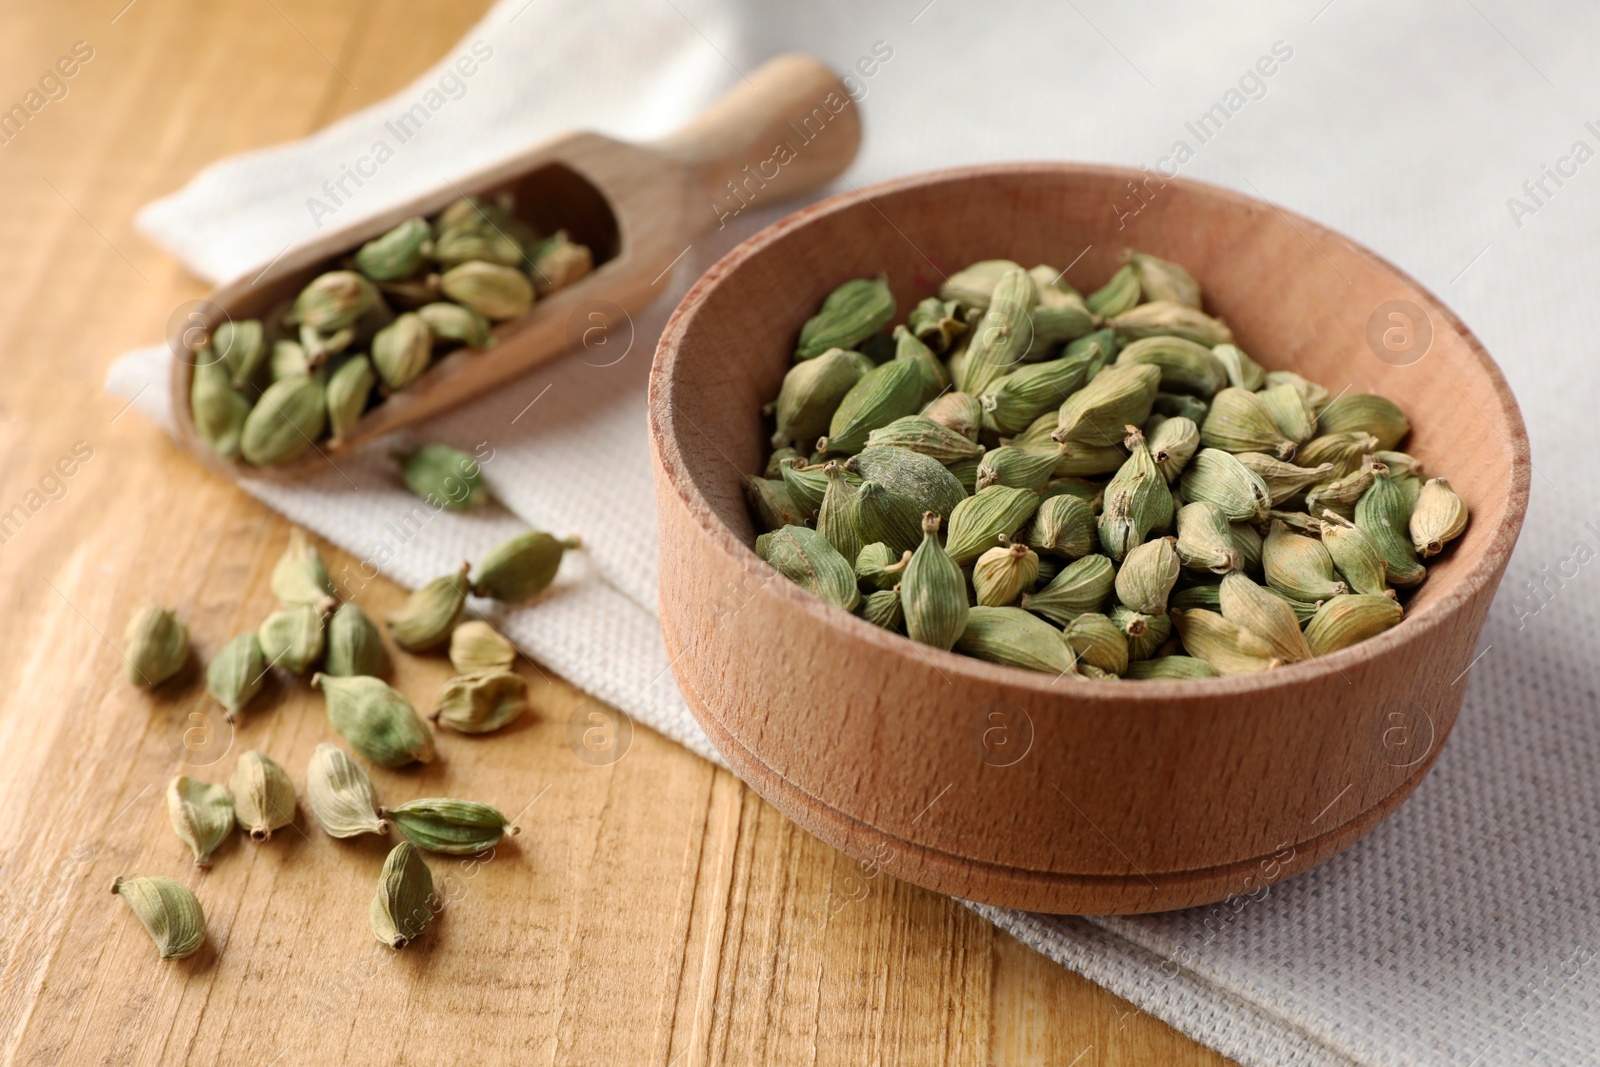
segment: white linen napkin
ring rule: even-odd
[[[257,268],[332,219],[356,218],[574,126],[636,139],[662,135],[775,52],[805,50],[852,74],[868,134],[848,182],[857,185],[940,165],[1024,158],[1104,160],[1172,169],[1283,203],[1349,233],[1420,277],[1472,325],[1504,367],[1529,419],[1537,468],[1528,526],[1491,614],[1460,722],[1431,776],[1399,812],[1364,841],[1315,871],[1278,884],[1243,908],[1118,919],[1051,917],[975,909],[1037,949],[1244,1064],[1600,1064],[1596,892],[1600,882],[1600,566],[1600,478],[1593,458],[1600,364],[1592,355],[1600,169],[1600,77],[1588,54],[1600,13],[1572,2],[1548,20],[1503,0],[1432,10],[1321,0],[1278,5],[1046,5],[925,0],[874,6],[829,0],[803,5],[700,0],[619,8],[588,0],[505,0],[411,87],[302,141],[223,160],[139,216],[142,231],[213,281]],[[776,212],[744,215],[715,241],[697,242],[663,301],[636,322],[634,346],[622,363],[602,369],[575,355],[427,428],[427,436],[469,448],[490,440],[486,477],[516,518],[429,514],[391,480],[380,448],[292,488],[251,482],[247,490],[406,585],[416,585],[526,523],[588,539],[561,572],[562,594],[498,618],[522,649],[588,692],[715,760],[675,687],[654,616],[657,560],[643,387],[656,336],[685,282]],[[324,188],[384,136],[384,124],[423,99],[443,101],[421,131],[360,187]],[[164,349],[131,353],[113,366],[108,386],[164,416]],[[478,56],[471,78],[449,74],[461,55]]]

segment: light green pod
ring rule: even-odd
[[[390,820],[411,843],[424,850],[453,855],[471,855],[493,848],[508,832],[513,835],[519,832],[500,811],[490,805],[446,798],[424,798],[381,809],[381,814]]]

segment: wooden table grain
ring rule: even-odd
[[[115,353],[160,337],[170,311],[205,288],[132,230],[133,212],[221,155],[302,136],[401,87],[472,25],[487,0],[96,0],[44,5],[7,0],[0,11],[0,108],[21,102],[77,46],[73,76],[47,83],[25,126],[0,131],[0,583],[0,996],[0,1064],[23,1064],[712,1063],[1215,1065],[1226,1061],[1001,934],[954,902],[860,867],[798,829],[730,775],[641,727],[624,759],[598,767],[574,758],[565,730],[583,695],[527,662],[537,713],[493,738],[440,737],[441,760],[419,772],[374,772],[382,796],[464,795],[517,814],[522,833],[485,860],[430,858],[447,904],[424,941],[398,954],[372,940],[365,917],[385,843],[331,841],[305,816],[262,846],[236,836],[206,874],[195,871],[168,824],[162,792],[176,772],[224,781],[237,753],[253,746],[279,758],[299,784],[312,747],[332,737],[319,698],[302,682],[276,681],[231,737],[209,716],[198,670],[150,694],[129,686],[119,648],[126,618],[152,600],[178,609],[204,657],[271,610],[267,577],[288,533],[285,521],[196,463],[101,385]],[[166,965],[109,886],[116,875],[170,875],[194,887],[207,912],[208,942],[196,957]],[[401,658],[396,683],[424,704],[449,670],[441,660]],[[398,602],[402,591],[379,579],[356,598],[375,615]]]

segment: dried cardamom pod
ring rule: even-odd
[[[1204,660],[1189,656],[1169,655],[1160,657],[1132,661],[1123,677],[1128,679],[1145,680],[1184,680],[1197,678],[1216,677],[1219,672]]]
[[[150,936],[163,960],[179,959],[191,955],[201,947],[205,936],[203,911],[193,892],[178,882],[166,877],[138,878],[116,877],[111,892],[122,897]]]
[[[1329,400],[1330,395],[1327,389],[1318,383],[1309,380],[1296,373],[1288,371],[1269,371],[1263,378],[1263,388],[1270,388],[1287,384],[1299,390],[1313,409],[1320,407]]]
[[[376,281],[394,281],[410,277],[422,269],[432,248],[432,235],[428,223],[422,217],[413,217],[404,220],[384,234],[365,243],[353,256],[355,265],[365,276]]]
[[[1142,288],[1137,269],[1129,262],[1119,268],[1102,288],[1088,295],[1086,302],[1091,311],[1105,318],[1113,318],[1132,309],[1138,304]]]
[[[785,446],[773,450],[763,471],[762,477],[769,480],[782,480],[782,464],[784,460],[796,461],[804,465],[804,457],[794,448]]]
[[[1159,388],[1166,392],[1210,398],[1228,385],[1227,371],[1209,347],[1180,337],[1163,335],[1146,337],[1130,342],[1118,353],[1117,365],[1146,364],[1157,367],[1161,373]]]
[[[1172,417],[1153,415],[1145,424],[1148,447],[1166,482],[1170,485],[1178,478],[1198,449],[1200,442],[1199,427],[1190,419],[1182,416]]]
[[[976,262],[947,276],[940,287],[940,299],[954,302],[965,309],[987,310],[991,303],[993,293],[1000,280],[1010,272],[1023,270],[1019,264],[1011,260],[997,259]]]
[[[1034,587],[1039,573],[1039,557],[1023,542],[1014,542],[986,550],[975,562],[972,579],[978,605],[997,607],[1015,604],[1022,593]]]
[[[1164,300],[1144,303],[1109,318],[1109,325],[1125,338],[1136,339],[1166,335],[1178,337],[1195,342],[1208,348],[1233,341],[1233,335],[1225,323],[1185,304]]]
[[[1231,387],[1222,390],[1213,397],[1208,415],[1200,428],[1202,445],[1232,453],[1256,452],[1273,454],[1284,460],[1295,456],[1298,444],[1279,430],[1270,410],[1258,394]]]
[[[1333,562],[1338,573],[1355,593],[1395,596],[1388,588],[1386,579],[1387,563],[1377,545],[1348,519],[1328,510],[1320,527],[1321,541]]]
[[[1099,323],[1099,319],[1088,307],[1081,295],[1052,281],[1048,276],[1052,268],[1035,268],[1030,273],[1034,280],[1037,302],[1029,312],[1030,345],[1024,355],[1025,359],[1043,359],[1056,344],[1078,338],[1092,331]]]
[[[1361,457],[1359,469],[1330,480],[1323,480],[1305,495],[1306,512],[1314,516],[1330,511],[1346,519],[1353,519],[1355,505],[1370,487],[1377,473],[1386,473],[1386,468],[1377,462],[1373,454]]]
[[[508,320],[520,317],[532,306],[535,294],[533,286],[528,277],[513,267],[479,260],[472,260],[450,268],[439,277],[439,286],[445,295],[492,321]]]
[[[862,544],[884,542],[894,551],[913,550],[921,541],[921,521],[919,508],[914,501],[885,489],[876,482],[868,481],[854,494],[848,519],[855,532],[855,542]],[[819,511],[819,532],[821,523]],[[840,552],[848,558],[848,553]]]
[[[466,452],[441,443],[427,443],[409,452],[399,452],[392,454],[400,465],[402,478],[409,489],[419,497],[435,505],[463,511],[486,503],[492,499],[478,462]]]
[[[1072,648],[1061,631],[1020,608],[976,606],[969,610],[967,624],[955,644],[955,650],[990,662],[1060,675],[1075,674],[1076,658]]]
[[[867,373],[873,369],[869,361],[859,353],[836,347],[789,368],[771,411],[775,418],[775,429],[771,439],[775,448],[797,441],[808,443],[827,433],[835,413],[844,399]]]
[[[859,613],[867,621],[886,630],[898,631],[903,627],[905,619],[904,607],[898,585],[889,590],[877,590],[865,595],[858,608]]]
[[[343,678],[320,673],[313,676],[312,684],[324,692],[327,715],[332,726],[360,754],[382,766],[397,768],[415,761],[431,762],[436,752],[430,730],[404,696],[379,679],[362,676]]]
[[[819,450],[834,453],[856,453],[866,447],[870,433],[906,415],[914,414],[922,405],[923,382],[916,362],[896,359],[876,367],[860,378],[843,398],[833,414],[826,437],[818,443]]]
[[[992,485],[961,501],[952,511],[947,528],[946,551],[959,566],[971,563],[985,551],[1001,543],[1001,538],[1011,538],[1035,512],[1039,505],[1039,495],[1029,490],[1000,485]]]
[[[129,621],[124,634],[124,657],[128,664],[130,681],[136,686],[153,687],[177,674],[189,658],[189,641],[187,627],[169,610],[155,604],[143,609]]]
[[[316,663],[324,648],[324,609],[322,605],[299,604],[271,613],[260,625],[257,632],[260,650],[268,666],[278,666],[295,674],[303,674]]]
[[[1147,615],[1121,604],[1113,606],[1109,617],[1125,635],[1129,660],[1140,660],[1154,657],[1171,636],[1173,629],[1170,615]]]
[[[1304,393],[1292,384],[1285,383],[1260,390],[1257,394],[1280,432],[1298,445],[1302,445],[1314,438],[1318,431],[1318,421],[1314,409]]]
[[[1323,433],[1302,445],[1297,453],[1297,461],[1301,466],[1315,467],[1325,463],[1333,464],[1335,475],[1341,477],[1359,469],[1363,457],[1377,450],[1378,439],[1371,434],[1359,431],[1348,431],[1332,433]]]
[[[1254,392],[1260,390],[1264,382],[1265,374],[1264,369],[1238,346],[1230,343],[1213,346],[1212,353],[1223,366],[1227,379],[1228,385]]]
[[[588,247],[570,240],[566,230],[558,230],[555,234],[540,243],[530,253],[531,263],[530,270],[538,296],[542,298],[579,281],[593,271],[593,255]]]
[[[855,561],[855,570],[860,588],[865,591],[886,591],[900,584],[903,572],[913,554],[912,550],[905,550],[898,555],[886,543],[876,542],[865,545]]]
[[[442,904],[435,895],[431,872],[413,844],[403,841],[396,845],[386,858],[379,880],[377,890],[369,908],[369,923],[376,939],[397,950],[420,938],[431,921],[436,903]]]
[[[836,461],[830,461],[824,465],[824,474],[830,479],[818,513],[816,528],[835,548],[845,560],[852,561],[858,557],[865,542],[856,527],[858,490],[845,479],[840,464]]]
[[[764,547],[758,542],[758,553],[784,576],[823,600],[846,611],[854,611],[860,599],[854,569],[820,533],[802,526],[788,526],[763,536],[768,539]]]
[[[1069,453],[1080,447],[1111,447],[1122,439],[1125,425],[1140,425],[1148,419],[1160,379],[1160,369],[1148,364],[1118,364],[1106,368],[1082,389],[1068,397],[1057,411],[1057,429],[1051,435],[1052,439],[1066,446]]]
[[[827,486],[827,478],[820,463],[813,468],[802,461],[787,461],[780,466],[780,475],[795,504],[805,517],[814,517],[818,510]],[[846,468],[846,476],[853,479],[857,489],[861,483],[860,476]]]
[[[486,348],[494,343],[489,321],[482,315],[468,307],[448,302],[432,302],[417,308],[415,313],[428,328],[435,341],[458,342],[472,348]]]
[[[1228,675],[1260,672],[1281,665],[1281,661],[1263,639],[1212,611],[1196,608],[1171,612],[1185,649],[1191,655],[1207,662],[1220,674]]]
[[[908,635],[913,641],[949,651],[965,627],[969,609],[966,580],[959,567],[937,540],[941,520],[935,513],[924,513],[921,523],[923,538],[905,565],[898,585]]]
[[[774,530],[786,525],[804,525],[809,514],[797,504],[787,484],[780,479],[746,477],[742,483],[747,501],[755,512],[763,531]]]
[[[982,405],[978,398],[970,394],[952,391],[944,393],[927,404],[919,414],[966,438],[976,446],[983,423],[983,412]]]
[[[452,267],[476,261],[512,268],[520,266],[524,259],[523,247],[512,237],[492,225],[480,222],[443,229],[435,242],[432,256],[441,266]]]
[[[1161,616],[1167,611],[1167,600],[1180,574],[1180,561],[1174,537],[1163,537],[1134,546],[1117,570],[1114,585],[1118,601],[1144,615]]]
[[[935,353],[943,353],[948,349],[952,341],[966,329],[966,320],[959,312],[960,305],[954,300],[942,300],[937,297],[928,297],[918,303],[908,316],[907,322],[912,333]]]
[[[389,824],[377,814],[378,806],[370,778],[364,768],[341,749],[329,743],[319,743],[314,751],[307,769],[306,792],[308,803],[315,818],[329,836],[344,839],[368,833],[387,834]]]
[[[247,632],[237,636],[228,643],[207,666],[207,692],[224,708],[227,721],[234,722],[242,710],[261,690],[268,667],[259,639],[255,633]]]
[[[1422,479],[1425,475],[1423,464],[1417,458],[1406,453],[1390,450],[1380,450],[1374,453],[1374,460],[1385,467],[1393,479]]]
[[[1170,418],[1181,417],[1191,420],[1198,426],[1204,422],[1209,412],[1208,403],[1194,396],[1158,391],[1152,401],[1151,408],[1153,414],[1163,415]]]
[[[892,319],[896,305],[885,276],[872,279],[858,279],[847,282],[832,291],[824,300],[817,314],[805,323],[800,333],[795,358],[799,361],[812,359],[832,348],[853,349],[857,344],[876,333]]]
[[[1184,304],[1197,309],[1201,307],[1201,293],[1199,284],[1184,268],[1175,263],[1152,256],[1139,253],[1131,253],[1128,261],[1139,281],[1141,291],[1146,301],[1166,301]]]
[[[349,434],[357,427],[365,411],[377,378],[367,355],[356,355],[339,366],[329,377],[326,392],[327,420],[331,435],[330,444],[336,449],[343,446]]]
[[[231,384],[227,370],[219,361],[196,364],[190,390],[190,409],[197,433],[220,457],[231,458],[239,454],[243,429],[251,409],[250,401]]]
[[[1203,448],[1193,458],[1179,481],[1185,501],[1206,501],[1217,505],[1231,522],[1259,522],[1265,518],[1271,503],[1271,495],[1262,479],[1230,453],[1216,448]]]
[[[1113,329],[1103,328],[1069,342],[1062,351],[1062,358],[1082,358],[1086,360],[1085,382],[1091,381],[1107,366],[1112,364],[1120,350],[1121,340]]]
[[[996,282],[982,318],[973,328],[973,336],[968,346],[961,391],[981,396],[985,394],[993,383],[1016,367],[1030,349],[1033,339],[1031,312],[1038,299],[1033,279],[1024,269],[1016,267],[1004,269]]]
[[[340,270],[322,274],[311,281],[298,295],[289,316],[291,322],[329,333],[349,326],[380,301],[378,292],[371,282],[356,272]]]
[[[1315,537],[1320,535],[1321,521],[1303,511],[1283,511],[1274,509],[1269,511],[1268,519],[1283,522],[1286,527],[1295,532]]]
[[[212,855],[229,838],[235,823],[235,817],[232,796],[226,787],[181,776],[172,778],[167,790],[168,814],[177,837],[193,852],[195,867],[210,868]]]
[[[1309,486],[1324,482],[1332,478],[1334,469],[1330,463],[1313,468],[1299,467],[1263,453],[1246,451],[1235,454],[1236,458],[1259,477],[1268,490],[1271,505],[1276,506],[1290,499]]]
[[[275,564],[270,580],[270,588],[282,607],[290,607],[307,604],[319,606],[335,594],[335,588],[320,553],[301,527],[291,527],[287,546]]]
[[[1263,537],[1256,526],[1246,523],[1235,522],[1230,524],[1230,532],[1240,559],[1240,568],[1252,575],[1259,575],[1261,571],[1261,563],[1263,548]]]
[[[930,401],[951,388],[952,384],[947,368],[923,342],[902,325],[894,327],[893,336],[896,360],[909,362],[917,367],[923,385],[920,403]]]
[[[920,510],[934,511],[947,520],[954,507],[968,496],[954,475],[934,458],[902,448],[874,446],[863,450],[845,463],[846,469],[916,503]]]
[[[451,635],[449,653],[451,664],[458,674],[466,675],[484,672],[510,670],[516,658],[516,651],[513,644],[484,620],[470,620],[457,625]]]
[[[327,411],[324,385],[317,376],[297,374],[278,379],[265,390],[246,418],[240,437],[240,452],[245,460],[257,466],[268,466],[288,462],[312,446],[326,427]]]
[[[295,791],[289,776],[278,763],[257,750],[248,750],[240,756],[230,777],[229,785],[236,822],[254,841],[269,841],[274,830],[292,824],[295,813]]]
[[[1409,534],[1409,527],[1412,511],[1404,492],[1387,474],[1375,474],[1373,483],[1357,502],[1354,517],[1355,525],[1368,535],[1387,561],[1387,580],[1393,585],[1406,588],[1419,584],[1426,578],[1426,569],[1420,561]]]
[[[260,320],[230,320],[218,325],[213,333],[211,346],[212,350],[227,372],[230,383],[237,390],[253,389],[258,383],[269,355],[264,338],[264,327]]]
[[[272,382],[277,382],[290,377],[310,375],[313,368],[306,351],[299,342],[286,339],[274,340],[269,360],[269,375]]]
[[[1049,481],[1061,454],[1061,448],[1052,444],[1043,446],[1011,444],[989,451],[982,456],[978,464],[975,485],[978,491],[993,485],[1000,485],[1040,492]]]
[[[1397,624],[1403,616],[1403,609],[1398,601],[1387,596],[1370,594],[1347,594],[1332,598],[1321,605],[1305,629],[1305,637],[1316,655],[1326,655],[1343,649],[1379,634]]]
[[[1318,422],[1323,434],[1354,432],[1370,434],[1378,439],[1377,449],[1387,450],[1394,449],[1410,430],[1410,423],[1398,406],[1386,398],[1371,394],[1346,394],[1330,402],[1318,412]]]
[[[1100,611],[1112,593],[1117,569],[1106,556],[1090,554],[1067,565],[1043,588],[1035,592],[1024,594],[1019,603],[1020,607],[1064,626],[1080,614]]]
[[[1469,516],[1467,506],[1444,478],[1433,478],[1426,481],[1419,492],[1408,522],[1408,527],[1412,542],[1419,555],[1425,559],[1439,554],[1448,542],[1460,536],[1466,528]]]
[[[869,433],[867,446],[900,447],[926,455],[946,465],[956,460],[983,456],[984,448],[966,435],[922,414],[905,416]],[[966,396],[952,393],[946,396]]]
[[[507,832],[514,836],[518,831],[501,812],[489,805],[447,798],[425,798],[381,809],[382,814],[391,820],[406,838],[420,849],[452,855],[470,855],[483,852],[497,845]]]
[[[1164,531],[1172,525],[1174,515],[1173,496],[1138,427],[1129,424],[1125,444],[1131,454],[1106,487],[1102,511],[1098,521],[1100,545],[1113,560],[1120,560],[1154,532]]]
[[[325,673],[338,677],[365,676],[379,676],[388,672],[389,658],[377,626],[365,612],[353,603],[344,603],[337,609],[327,623]]]
[[[1039,552],[1071,560],[1086,555],[1093,549],[1097,539],[1095,515],[1090,503],[1068,492],[1060,492],[1041,501],[1026,534],[1026,543]]]
[[[1263,569],[1268,584],[1294,599],[1313,603],[1327,600],[1347,592],[1348,588],[1344,583],[1335,580],[1333,560],[1320,541],[1291,532],[1281,521],[1274,520],[1263,545]]]
[[[1086,354],[1022,365],[994,381],[979,399],[983,411],[982,427],[1002,436],[1011,436],[1023,431],[1043,415],[1057,411],[1066,398],[1084,386],[1090,356]]]
[[[1208,501],[1197,501],[1183,506],[1176,514],[1176,553],[1183,566],[1216,574],[1225,574],[1240,569],[1243,565],[1230,523],[1219,507]]]
[[[397,610],[389,614],[386,620],[391,636],[402,649],[413,652],[424,652],[445,644],[463,609],[469,588],[467,577],[470,567],[464,562],[456,572],[439,577],[412,592]],[[497,558],[494,572],[488,572],[489,560],[481,565],[479,580],[470,587],[477,593],[485,572],[498,575],[503,568],[503,559]],[[496,595],[496,591],[484,591],[477,595]]]
[[[1106,615],[1092,612],[1079,615],[1066,625],[1064,635],[1075,654],[1080,668],[1086,664],[1097,668],[1113,676],[1120,676],[1126,672],[1130,661],[1128,640],[1122,628]]]
[[[1220,605],[1223,618],[1237,625],[1263,641],[1282,662],[1289,663],[1311,658],[1313,653],[1301,631],[1299,621],[1288,604],[1241,573],[1235,572],[1224,576],[1220,586]]]
[[[416,380],[428,367],[432,357],[432,335],[425,321],[414,312],[407,312],[400,315],[390,324],[379,331],[372,340],[371,360],[386,389],[392,391],[402,389]]]
[[[436,709],[430,717],[437,723],[463,733],[482,734],[496,731],[521,716],[529,707],[527,683],[521,676],[508,669],[493,669],[450,679],[442,687],[436,699]]]

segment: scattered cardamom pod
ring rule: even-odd
[[[124,657],[128,664],[130,681],[136,686],[155,687],[178,673],[189,659],[189,641],[187,628],[172,611],[157,605],[150,605],[142,610],[129,621],[124,634]]]
[[[273,831],[293,822],[295,811],[295,790],[286,772],[278,763],[256,750],[248,750],[239,757],[229,781],[229,791],[232,795],[234,816],[238,825],[257,842],[270,840]]]
[[[369,923],[377,940],[399,950],[419,938],[432,920],[435,904],[440,902],[435,894],[431,872],[413,844],[402,840],[387,856],[379,878],[377,890],[369,908]]]
[[[445,682],[436,699],[437,708],[430,717],[435,722],[463,733],[481,734],[495,731],[520,717],[529,707],[527,683],[521,676],[508,669],[491,669],[482,672],[458,676]]]
[[[172,779],[167,790],[168,813],[174,830],[179,838],[192,852],[196,867],[210,868],[212,855],[229,837],[236,822],[232,797],[228,788],[179,775]]]
[[[450,636],[449,658],[454,669],[461,675],[510,670],[516,658],[516,651],[512,643],[487,622],[482,620],[468,620],[457,625]]]
[[[268,667],[262,647],[256,634],[251,631],[235,636],[207,665],[207,693],[225,709],[225,718],[230,722],[236,721],[243,708],[258,695],[263,686]]]
[[[426,443],[411,451],[393,454],[400,464],[402,478],[407,487],[419,497],[435,505],[457,510],[465,510],[487,503],[491,498],[483,479],[481,467],[471,455],[459,449],[439,443]]]
[[[481,558],[472,579],[471,588],[473,595],[490,598],[509,604],[522,602],[540,593],[553,582],[564,554],[567,550],[580,548],[582,544],[578,537],[558,538],[539,530],[530,530],[497,545]]]
[[[377,814],[377,803],[370,778],[362,766],[341,749],[329,743],[318,743],[307,768],[306,791],[308,803],[315,818],[329,836],[344,839],[368,833],[387,834],[388,823]]]
[[[171,960],[189,956],[201,947],[205,936],[204,916],[200,904],[192,891],[172,879],[163,877],[139,878],[118,877],[113,882],[112,891],[126,902],[157,947],[161,960]]]
[[[518,831],[500,811],[486,804],[445,798],[427,798],[381,809],[382,814],[393,822],[405,837],[420,849],[452,855],[472,855],[493,848],[508,832],[514,836]]]
[[[425,652],[440,646],[447,641],[464,607],[469,585],[467,577],[470,566],[464,562],[457,572],[437,578],[412,592],[397,610],[389,614],[386,620],[391,636],[401,648],[411,652]],[[496,575],[506,568],[503,558],[497,557]]]
[[[324,606],[299,603],[272,613],[260,625],[257,632],[260,651],[269,666],[278,666],[294,674],[303,674],[314,666],[323,652],[325,639]]]
[[[270,580],[270,588],[281,606],[312,605],[322,606],[326,600],[335,595],[335,588],[318,550],[300,527],[291,527],[287,546],[275,565]]]
[[[353,603],[343,603],[327,622],[325,673],[340,677],[363,676],[381,676],[389,670],[389,657],[376,624],[363,610]]]
[[[435,754],[431,732],[405,697],[378,678],[360,676],[344,678],[317,673],[311,683],[323,691],[329,723],[358,753],[384,767],[397,768],[413,762],[431,762]]]

